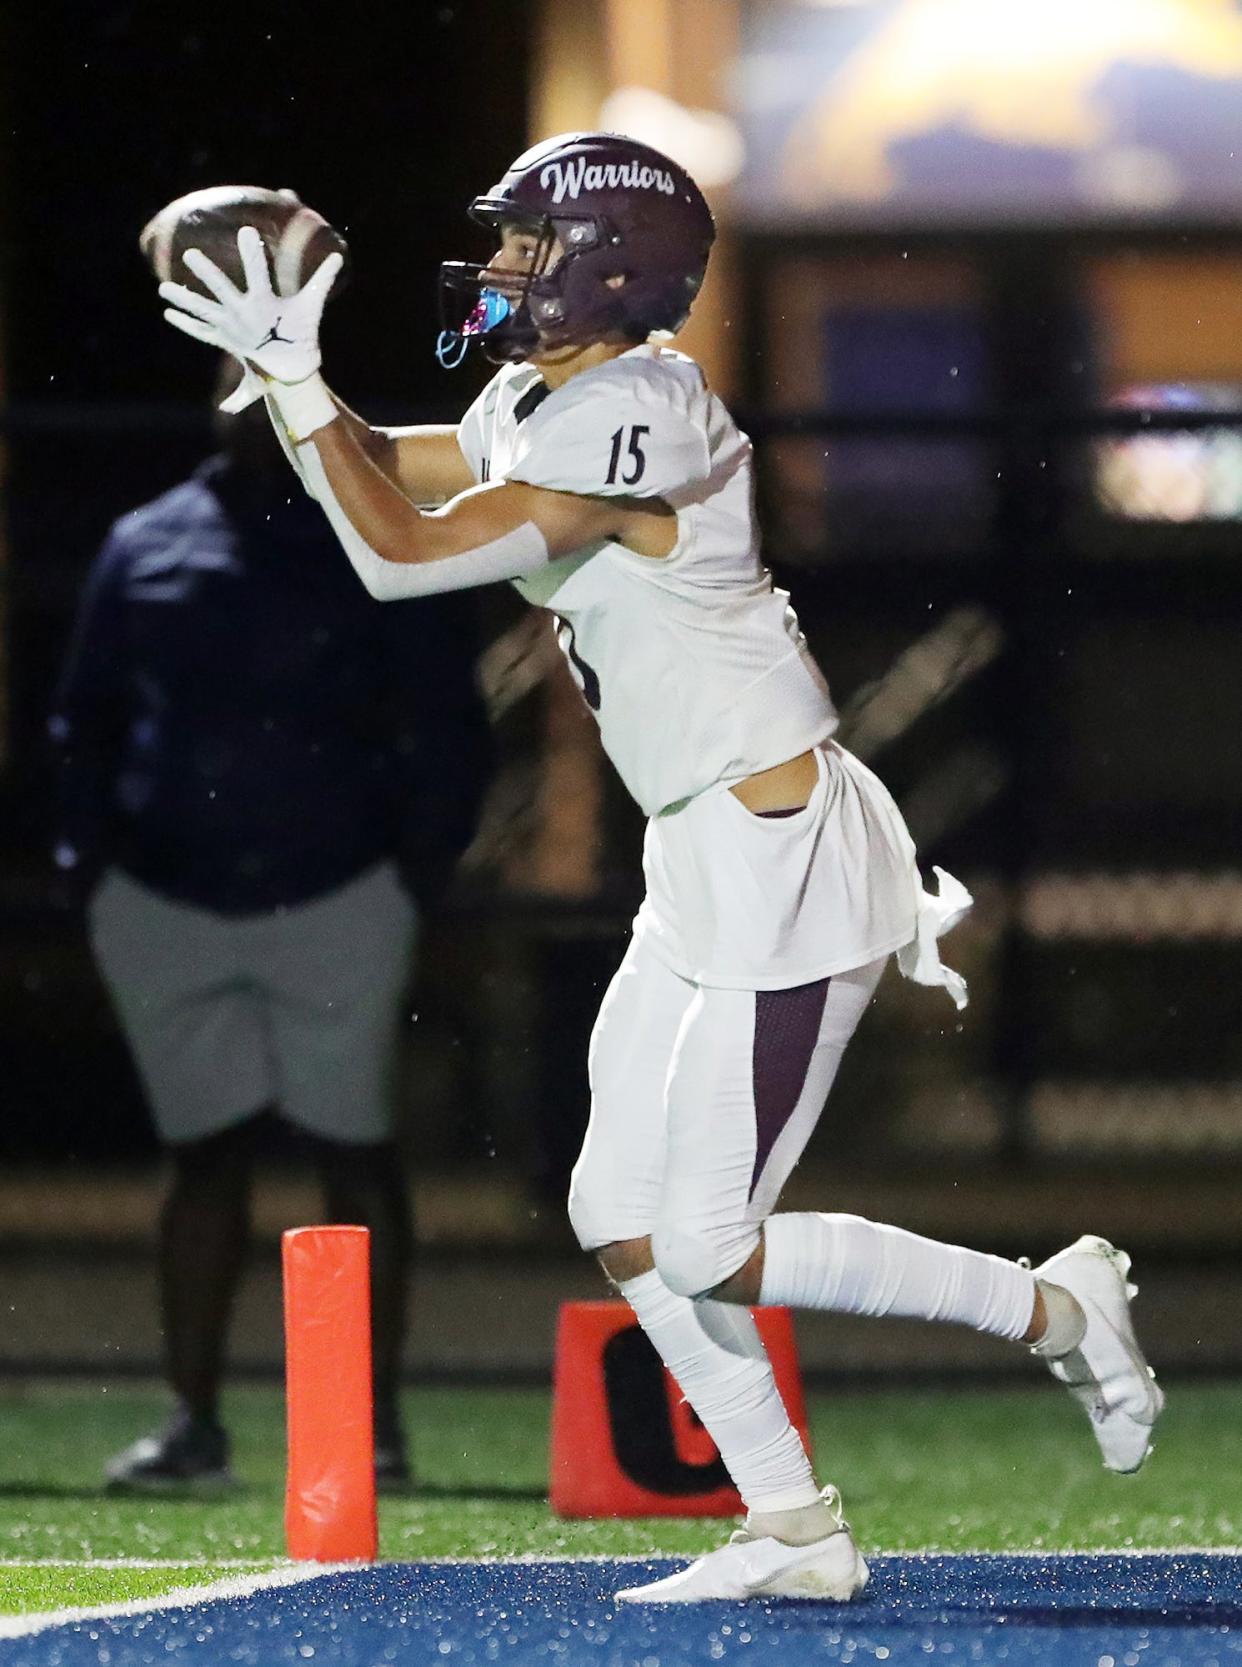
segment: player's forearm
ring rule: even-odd
[[[377,468],[391,480],[396,480],[396,442],[386,431],[374,428],[345,404],[336,394],[332,392],[332,397],[339,411],[342,423],[359,447]]]
[[[445,523],[436,515],[423,515],[359,453],[342,425],[333,421],[298,449],[310,489],[325,512],[344,551],[368,592],[378,600],[394,600],[458,590],[519,577],[546,563],[549,549],[538,529],[528,523],[490,540],[465,539],[458,548],[444,548]],[[352,516],[394,547],[414,529],[410,544],[422,553],[410,560],[385,559],[372,545]],[[329,450],[335,480],[341,484],[345,502],[340,499],[319,449]],[[339,432],[341,439],[326,440],[331,431]]]
[[[312,444],[339,510],[356,533],[380,559],[392,563],[413,563],[434,559],[427,536],[425,515],[405,494],[360,437],[344,412],[341,419],[315,431]],[[301,456],[306,457],[309,447],[301,447]]]
[[[310,494],[322,503],[338,533],[342,535],[341,517],[377,558],[388,560],[415,560],[421,514],[376,460],[391,443],[341,404],[318,376],[291,387],[269,379],[265,395],[271,420],[291,462]],[[303,442],[313,433],[319,468],[310,467],[311,449]]]
[[[311,490],[324,509],[346,553],[371,595],[384,600],[465,588],[529,575],[550,560],[551,550],[535,499],[550,500],[542,506],[565,549],[579,549],[599,534],[615,512],[564,495],[504,482],[459,493],[446,507],[426,513],[366,455],[321,380],[315,377],[296,384],[274,384],[272,394],[298,450]]]
[[[346,426],[366,455],[384,472],[392,477],[395,467],[396,443],[384,433],[372,429],[328,390],[339,411],[342,423]],[[270,382],[264,389],[264,400],[273,429],[290,465],[298,475],[309,493],[315,495],[293,438],[276,402]]]
[[[475,481],[458,443],[456,425],[421,424],[392,428],[373,428],[353,412],[333,392],[332,397],[355,439],[372,462],[418,507],[435,507],[473,485]]]

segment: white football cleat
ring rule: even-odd
[[[825,1487],[822,1496],[838,1525],[830,1534],[812,1543],[795,1547],[770,1537],[754,1538],[744,1526],[734,1533],[729,1542],[666,1578],[644,1586],[625,1589],[614,1594],[618,1603],[672,1603],[778,1597],[847,1601],[864,1587],[869,1577],[868,1566],[853,1541],[849,1526],[842,1518],[840,1499],[835,1488]]]
[[[1086,1318],[1086,1329],[1079,1346],[1058,1358],[1043,1357],[1051,1372],[1086,1410],[1107,1468],[1122,1473],[1137,1471],[1151,1450],[1151,1431],[1164,1406],[1164,1398],[1137,1342],[1130,1316],[1130,1300],[1138,1291],[1128,1280],[1130,1257],[1100,1237],[1085,1235],[1034,1270],[1036,1277],[1066,1289],[1077,1300]]]

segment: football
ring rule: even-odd
[[[138,247],[158,280],[175,280],[203,294],[208,293],[201,281],[183,265],[185,250],[199,248],[239,287],[245,287],[237,246],[237,232],[249,224],[259,230],[267,249],[274,288],[283,297],[297,292],[327,256],[337,251],[346,257],[346,265],[333,287],[334,294],[340,289],[349,262],[346,239],[319,214],[305,205],[293,190],[227,184],[194,191],[167,204],[142,228]]]

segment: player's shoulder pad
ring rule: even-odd
[[[533,485],[591,496],[673,497],[707,478],[712,467],[707,426],[708,395],[700,369],[684,356],[654,349],[631,352],[575,377],[548,397],[519,427],[509,479]]]
[[[529,383],[539,378],[534,367],[513,363],[503,365],[487,383],[463,415],[457,426],[458,444],[477,480],[482,480],[486,461],[491,451],[491,437],[494,422],[505,414]]]

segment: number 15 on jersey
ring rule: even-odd
[[[611,435],[611,449],[606,484],[636,485],[642,479],[646,466],[646,457],[643,447],[643,439],[650,431],[650,425],[640,425],[621,426]]]

